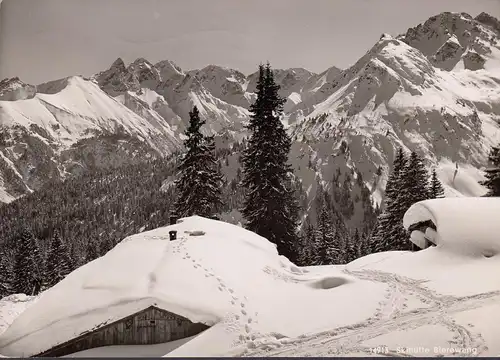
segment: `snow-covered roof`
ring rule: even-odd
[[[434,199],[419,202],[410,207],[403,218],[404,225],[407,229],[413,224],[431,219],[436,227],[436,245],[444,247],[452,251],[461,252],[468,256],[492,256],[500,253],[500,238],[496,235],[500,233],[500,222],[497,217],[500,212],[500,198],[490,197],[458,197],[454,198]]]

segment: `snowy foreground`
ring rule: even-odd
[[[102,323],[117,320],[152,304],[212,327],[197,336],[174,343],[145,346],[122,346],[91,349],[73,356],[208,356],[312,356],[399,354],[426,355],[496,356],[500,353],[500,286],[499,225],[494,215],[500,212],[500,199],[455,198],[421,203],[406,214],[405,224],[429,219],[435,221],[440,239],[437,246],[416,253],[396,252],[373,254],[346,265],[299,268],[277,254],[274,246],[265,239],[236,226],[198,217],[185,218],[179,224],[128,237],[106,255],[76,270],[60,283],[36,299],[26,299],[20,306],[19,295],[0,301],[0,323],[12,323],[0,336],[0,353],[7,356],[30,356],[46,350]],[[169,242],[168,230],[178,230],[179,240]]]

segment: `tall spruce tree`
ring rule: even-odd
[[[186,151],[179,165],[179,176],[175,183],[178,196],[175,205],[175,211],[178,217],[185,217],[195,215],[206,217],[213,217],[222,205],[221,199],[222,175],[221,175],[215,159],[215,145],[213,137],[205,137],[201,132],[201,127],[205,122],[200,119],[199,112],[196,105],[189,114],[190,118],[190,122],[185,134],[187,138],[184,143]]]
[[[429,189],[429,198],[434,199],[439,198],[443,198],[444,196],[444,189],[440,181],[437,176],[436,170],[434,169],[433,168]]]
[[[348,238],[347,241],[346,263],[348,263],[354,260],[359,257],[359,253],[362,246],[361,241],[361,237],[358,229],[356,228],[353,236]]]
[[[72,270],[72,264],[68,248],[67,248],[65,243],[62,240],[57,230],[53,235],[48,254],[47,261],[45,282],[49,288],[53,286],[65,278]]]
[[[323,201],[321,201],[321,208],[319,212],[315,235],[316,245],[315,264],[320,265],[328,265],[336,263],[339,251],[338,244],[335,243],[336,237],[335,239],[336,232],[334,226],[331,205],[331,200],[327,192],[325,190],[323,196]]]
[[[398,215],[401,219],[410,206],[420,201],[429,199],[430,192],[428,178],[429,180],[429,175],[421,157],[414,151],[411,154],[402,176],[402,188],[399,194],[401,201],[400,203],[402,206]]]
[[[35,295],[41,290],[43,276],[42,269],[42,263],[37,242],[35,236],[27,228],[23,228],[16,243],[16,250],[14,262],[14,282],[13,291],[16,293],[22,293],[28,295]]]
[[[8,253],[4,249],[0,251],[0,299],[13,293],[13,271],[11,262],[12,260]]]
[[[317,265],[315,261],[316,248],[316,244],[315,229],[307,218],[303,226],[303,230],[301,238],[301,246],[299,250],[299,258],[298,263],[302,266],[308,266]]]
[[[401,243],[405,237],[405,232],[402,226],[402,218],[401,211],[404,207],[401,203],[400,193],[403,191],[403,176],[405,172],[407,161],[403,148],[399,148],[396,154],[392,171],[387,181],[384,200],[385,208],[383,212],[379,215],[376,227],[371,237],[369,246],[371,252],[377,252],[402,249]]]
[[[492,147],[489,155],[489,159],[490,165],[485,171],[485,176],[486,180],[481,183],[488,189],[487,196],[494,197],[500,196],[500,145]]]
[[[248,229],[266,238],[277,245],[278,252],[293,261],[297,260],[299,251],[297,230],[298,220],[298,203],[291,183],[292,169],[288,162],[288,157],[291,146],[291,141],[280,119],[283,110],[284,100],[278,94],[279,86],[275,82],[271,68],[269,64],[265,66],[259,66],[259,74],[256,91],[256,101],[250,106],[251,118],[247,128],[252,132],[247,146],[242,155],[243,176],[242,184],[245,189],[246,194],[242,211]]]

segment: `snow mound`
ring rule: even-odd
[[[89,263],[73,272],[57,285],[43,293],[37,302],[20,315],[0,338],[0,353],[10,356],[33,356],[71,339],[84,332],[125,317],[152,305],[185,317],[194,322],[201,322],[212,327],[177,350],[182,351],[179,356],[200,355],[200,347],[206,356],[224,353],[236,343],[244,344],[263,333],[280,333],[286,337],[297,336],[309,331],[320,331],[336,325],[341,326],[367,318],[373,313],[386,288],[384,284],[364,283],[337,271],[325,273],[300,269],[278,253],[275,245],[265,239],[238,226],[194,216],[182,219],[178,224],[134,235],[125,239],[104,256]],[[330,313],[327,309],[349,306],[354,295],[362,308],[354,313]],[[177,231],[178,240],[169,241],[169,233],[172,229]],[[360,295],[368,290],[372,295],[368,298]],[[350,288],[349,292],[338,292],[344,288]]]
[[[480,256],[491,257],[500,253],[500,240],[498,236],[500,229],[500,223],[496,217],[500,210],[500,199],[487,197],[469,198],[457,197],[451,198],[425,200],[412,205],[405,214],[403,222],[406,229],[417,223],[430,220],[436,227],[436,233],[433,240],[438,247],[454,252],[458,252],[471,256]]]
[[[476,197],[485,195],[488,190],[479,183],[485,179],[483,173],[479,170],[467,164],[460,164],[458,167],[454,164],[448,161],[442,161],[436,170],[438,176],[444,187],[446,197]]]
[[[14,294],[9,296],[5,297],[0,300],[0,333],[1,335],[22,312],[23,312],[36,301],[38,297],[28,296],[24,294]]]

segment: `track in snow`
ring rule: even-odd
[[[182,254],[182,259],[191,263],[193,267],[203,273],[204,276],[213,280],[218,291],[225,294],[233,309],[226,317],[223,321],[229,331],[236,331],[240,333],[239,338],[239,343],[255,339],[257,335],[252,328],[252,324],[257,323],[258,312],[253,313],[249,310],[246,296],[239,296],[234,289],[226,284],[222,277],[215,273],[214,269],[204,266],[203,259],[196,259],[190,254],[186,246],[187,238],[183,237],[173,250],[174,253]]]
[[[393,332],[413,330],[426,325],[441,325],[450,330],[454,335],[450,347],[462,349],[477,349],[477,355],[488,349],[481,335],[459,324],[453,319],[451,315],[500,301],[500,291],[485,293],[472,296],[458,297],[440,295],[422,286],[423,281],[411,279],[389,273],[368,270],[360,271],[350,271],[344,270],[345,273],[363,280],[385,283],[389,286],[385,301],[381,302],[378,311],[370,318],[362,322],[310,335],[304,335],[294,339],[288,338],[271,340],[263,338],[247,344],[247,348],[242,352],[240,356],[344,356],[349,354],[358,353],[368,356],[375,354],[370,346],[362,345],[367,341]],[[408,299],[413,296],[417,297],[427,306],[409,310],[407,305]],[[388,348],[382,355],[393,356],[405,356],[394,349]],[[453,356],[470,357],[472,353],[458,353]]]

